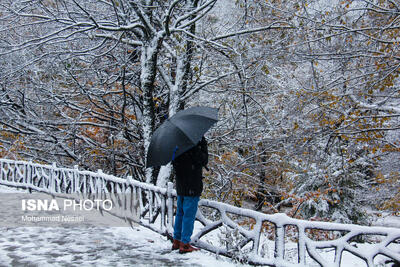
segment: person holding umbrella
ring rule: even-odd
[[[163,122],[160,126],[154,133],[149,144],[146,162],[146,167],[159,166],[164,165],[172,161],[175,173],[176,180],[177,200],[177,210],[175,218],[174,233],[174,238],[172,247],[173,251],[179,249],[180,254],[199,250],[190,245],[190,239],[192,234],[198,206],[199,199],[203,189],[202,174],[202,168],[207,166],[208,160],[208,154],[207,143],[203,135],[218,121],[218,109],[207,107],[193,107],[188,109],[179,111],[175,115]]]
[[[202,168],[207,166],[208,160],[208,152],[207,143],[204,136],[201,141],[194,147],[184,153],[173,160],[173,165],[175,173],[177,196],[177,210],[175,218],[174,231],[172,250],[176,250],[179,249],[179,253],[186,253],[198,250],[190,245],[190,239],[193,232],[194,224],[198,207],[198,203],[203,189],[202,174]]]

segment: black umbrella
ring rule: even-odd
[[[173,116],[165,121],[154,133],[151,139],[150,144],[148,149],[146,165],[148,167],[165,165],[166,164],[186,151],[198,144],[204,134],[209,130],[212,125],[218,121],[218,109],[207,107],[193,107],[188,109],[179,111]]]

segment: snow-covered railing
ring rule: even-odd
[[[164,235],[168,233],[172,232],[172,209],[167,210],[167,207],[173,207],[173,197],[171,194],[176,194],[172,188],[171,183],[169,192],[166,188],[162,188],[134,180],[130,177],[124,179],[105,174],[100,169],[98,172],[84,171],[78,169],[77,166],[73,169],[57,167],[55,163],[52,165],[45,165],[22,161],[16,161],[5,159],[0,159],[0,184],[8,186],[26,189],[49,194],[57,197],[61,197],[77,199],[108,199],[112,201],[115,208],[110,211],[100,210],[123,219],[132,225],[138,223],[152,230]]]
[[[346,266],[342,259],[349,256],[365,262],[367,266],[375,266],[377,261],[382,262],[389,261],[400,262],[400,229],[380,227],[372,227],[344,224],[298,220],[279,213],[270,215],[213,201],[203,199],[199,201],[198,223],[191,242],[199,247],[217,254],[228,256],[240,261],[258,265],[281,266],[305,266],[318,264],[322,266]],[[112,196],[114,203],[120,203],[121,212],[115,215],[132,223],[136,222],[168,237],[172,236],[175,191],[170,182],[167,188],[163,188],[136,181],[130,177],[124,179],[99,172],[81,171],[77,168],[71,169],[58,167],[54,165],[43,165],[29,162],[0,159],[0,184],[28,189],[55,195],[75,195],[100,198],[105,195]],[[139,210],[139,219],[134,219],[133,214]]]
[[[257,265],[286,266],[307,266],[315,262],[323,266],[349,266],[342,262],[343,255],[347,252],[362,261],[368,266],[377,266],[374,261],[378,255],[384,256],[379,262],[400,262],[400,229],[380,227],[371,227],[355,225],[324,222],[308,221],[291,218],[282,213],[270,215],[217,202],[202,199],[200,203],[201,206],[214,209],[218,215],[218,219],[211,221],[205,218],[202,214],[198,214],[198,220],[205,226],[192,239],[193,243],[208,250],[242,260]],[[201,240],[202,237],[223,226],[236,233],[236,237],[232,234],[225,243],[225,248],[217,248],[208,243]],[[248,218],[252,221],[250,229],[246,229],[240,222],[246,221],[242,218]],[[369,242],[358,243],[361,238]]]

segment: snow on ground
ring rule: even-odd
[[[176,251],[170,252],[171,243],[161,236],[142,227],[132,228],[125,227],[103,228],[94,227],[90,228],[65,228],[21,227],[15,228],[1,229],[2,233],[0,239],[0,266],[235,266],[235,264],[204,251],[187,254],[180,254]]]
[[[399,228],[400,230],[400,216],[391,216],[385,215],[379,218],[372,224],[378,226],[390,227]]]
[[[228,267],[237,265],[225,257],[220,257],[203,250],[187,254],[180,254],[176,251],[171,252],[171,242],[164,237],[146,228],[139,226],[133,227],[84,227],[0,227],[0,266],[92,266],[209,266]],[[23,192],[15,189],[0,186],[0,193],[12,193]],[[1,216],[11,216],[13,212],[9,211]]]

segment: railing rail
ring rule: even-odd
[[[291,218],[281,213],[269,215],[202,198],[199,203],[199,211],[197,215],[197,220],[200,224],[192,237],[192,243],[203,249],[241,261],[257,265],[282,266],[304,266],[317,263],[322,266],[342,266],[344,253],[349,253],[360,260],[365,262],[367,266],[375,266],[375,260],[380,257],[385,261],[400,262],[400,229],[383,227],[371,227],[355,225],[300,220]],[[28,189],[58,196],[80,195],[80,196],[101,198],[107,195],[112,197],[115,203],[120,203],[120,212],[114,215],[123,219],[130,223],[138,223],[154,231],[166,236],[171,237],[173,230],[174,199],[177,194],[170,182],[166,189],[137,181],[129,177],[125,179],[105,174],[101,171],[96,172],[82,171],[76,167],[72,169],[59,167],[55,165],[45,165],[29,162],[0,159],[0,184],[8,186]],[[356,242],[362,237],[368,241],[362,244]],[[315,235],[320,239],[315,241]]]

